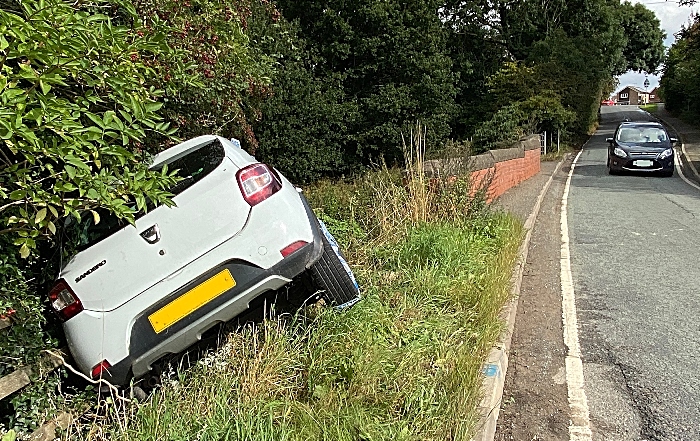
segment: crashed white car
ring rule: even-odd
[[[274,169],[257,161],[233,142],[216,136],[201,136],[168,149],[155,157],[152,168],[159,169],[166,164],[183,178],[172,190],[175,207],[160,206],[139,217],[133,226],[106,215],[96,225],[90,215],[74,227],[82,248],[63,267],[56,283],[49,293],[50,303],[61,319],[71,353],[81,371],[94,378],[102,378],[114,384],[125,385],[132,379],[145,376],[156,362],[165,356],[179,353],[198,341],[205,331],[242,313],[257,296],[285,286],[301,275],[309,276],[313,286],[329,303],[338,307],[352,306],[360,297],[358,286],[331,236],[319,222],[300,191]]]

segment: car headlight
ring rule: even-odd
[[[658,155],[658,159],[662,160],[667,158],[673,155],[673,149],[671,148],[665,150]]]
[[[615,147],[613,151],[614,154],[619,157],[627,157],[627,153],[622,149],[619,147]]]

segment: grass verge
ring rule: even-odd
[[[363,291],[363,300],[345,313],[311,304],[294,315],[283,315],[229,334],[225,343],[190,369],[173,374],[142,403],[108,407],[105,413],[69,427],[64,439],[155,440],[419,440],[470,439],[477,423],[483,360],[502,329],[498,314],[508,297],[511,271],[522,236],[522,224],[510,216],[490,211],[468,179],[428,180],[414,168],[406,174],[384,168],[351,183],[321,183],[306,191],[317,213],[342,243]]]

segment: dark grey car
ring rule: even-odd
[[[606,139],[609,144],[608,151],[607,166],[609,174],[615,174],[623,172],[657,173],[663,176],[672,176],[674,169],[674,154],[673,145],[678,141],[670,137],[662,124],[654,122],[623,122],[617,127],[614,137]]]

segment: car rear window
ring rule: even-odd
[[[169,171],[177,171],[176,175],[182,179],[168,190],[175,195],[180,194],[209,174],[223,162],[225,156],[225,152],[220,140],[216,139],[201,146],[195,150],[187,152],[150,168],[154,170],[160,170],[166,164]],[[70,238],[79,249],[84,249],[108,237],[129,224],[125,219],[119,219],[106,209],[96,209],[100,221],[95,224],[95,216],[88,213],[82,217],[80,223],[71,218],[67,221],[66,226]],[[137,219],[143,216],[144,212],[138,212],[135,217]],[[154,208],[152,204],[148,203],[148,210]]]
[[[160,170],[166,164],[169,171],[177,170],[177,174],[182,180],[169,190],[174,194],[178,195],[213,171],[222,163],[225,156],[225,150],[217,138],[195,150],[170,159],[170,160],[152,167],[153,170]]]

